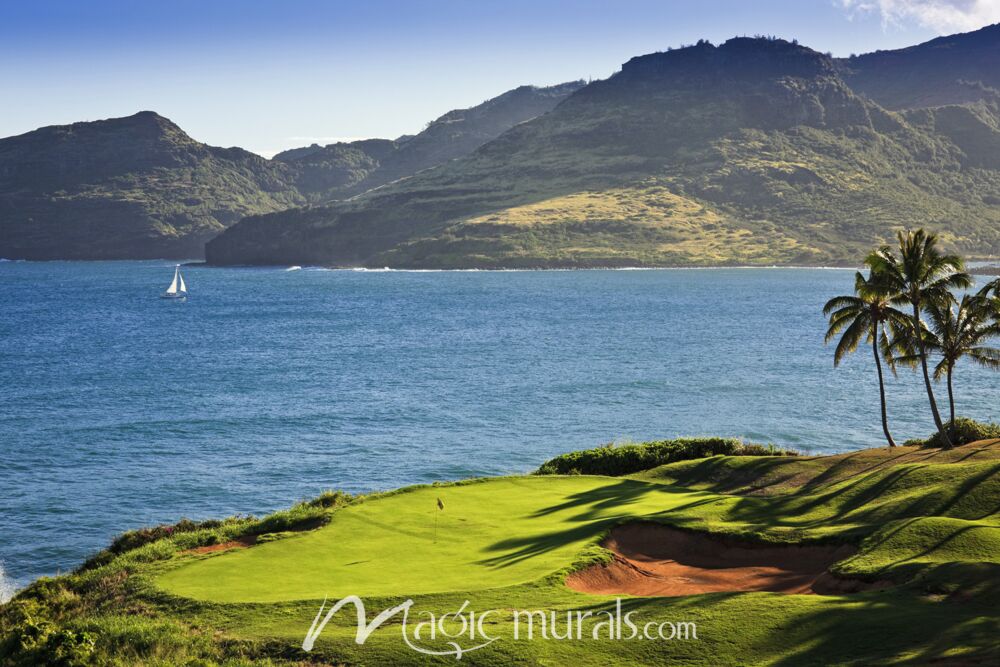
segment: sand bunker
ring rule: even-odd
[[[793,594],[825,593],[832,588],[831,576],[825,573],[830,565],[854,553],[852,546],[768,546],[683,531],[661,525],[640,523],[616,527],[602,545],[615,554],[612,563],[592,566],[569,576],[566,581],[569,587],[582,592],[597,594],[625,594],[643,596],[680,596],[714,592],[765,591]]]

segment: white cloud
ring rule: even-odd
[[[899,25],[914,21],[923,27],[933,30],[941,34],[974,30],[989,24],[1000,22],[1000,0],[838,0],[840,5],[852,15],[879,12],[884,26]]]

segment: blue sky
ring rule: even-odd
[[[1000,0],[701,0],[697,1],[599,0],[560,2],[545,0],[384,0],[346,1],[290,0],[267,2],[254,0],[4,1],[0,6],[0,137],[18,134],[45,125],[120,116],[150,108],[172,119],[198,140],[221,146],[239,145],[263,154],[316,141],[326,144],[341,138],[392,137],[420,130],[426,122],[451,109],[473,105],[522,83],[545,85],[578,78],[604,78],[630,57],[708,38],[716,43],[734,35],[773,34],[839,55],[905,46],[1000,20]]]

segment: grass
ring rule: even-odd
[[[609,526],[626,518],[658,515],[706,495],[638,481],[577,476],[548,479],[536,477],[503,478],[456,486],[423,487],[347,507],[336,513],[328,528],[246,549],[199,558],[158,578],[159,585],[168,592],[197,599],[224,602],[269,602],[282,600],[336,598],[350,594],[382,596],[482,589],[532,582],[566,566],[584,546]],[[439,511],[436,502],[440,497],[446,508]]]
[[[986,664],[1000,657],[995,640],[1000,628],[995,610],[1000,598],[1000,442],[985,442],[944,450],[908,448],[870,450],[829,457],[720,456],[672,463],[622,478],[580,475],[510,477],[411,488],[366,498],[327,495],[324,501],[302,504],[278,521],[240,520],[160,534],[93,562],[83,571],[36,583],[0,611],[0,664],[269,664],[299,664],[307,659],[339,664],[427,664],[402,643],[398,621],[381,626],[362,647],[355,643],[353,614],[335,616],[309,655],[298,648],[322,598],[358,594],[366,601],[369,617],[406,599],[414,600],[413,614],[454,612],[468,599],[470,609],[499,609],[487,628],[501,640],[461,659],[473,665],[540,664],[843,665],[915,663]],[[613,608],[614,598],[577,593],[561,584],[566,571],[608,557],[596,542],[613,524],[639,519],[777,543],[827,542],[855,544],[857,552],[834,566],[836,576],[896,584],[891,588],[850,595],[788,596],[765,593],[724,593],[678,598],[626,598],[622,603],[643,620],[696,621],[698,641],[517,641],[513,639],[512,609],[597,610]],[[256,546],[204,554],[190,552],[193,545],[259,533],[265,527],[302,529],[317,525],[316,512],[328,523],[315,529],[263,534]],[[80,662],[66,662],[60,655],[84,655]]]

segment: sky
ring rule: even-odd
[[[708,39],[715,44],[735,35],[774,34],[838,56],[906,46],[1000,21],[1000,0],[583,0],[558,2],[553,0],[128,0],[0,0],[0,137],[23,133],[41,126],[129,115],[140,110],[153,110],[173,120],[197,140],[220,146],[240,146],[266,156],[291,147],[370,137],[394,137],[419,131],[426,123],[451,109],[469,107],[521,84],[548,85],[575,79],[606,78],[631,57]]]

